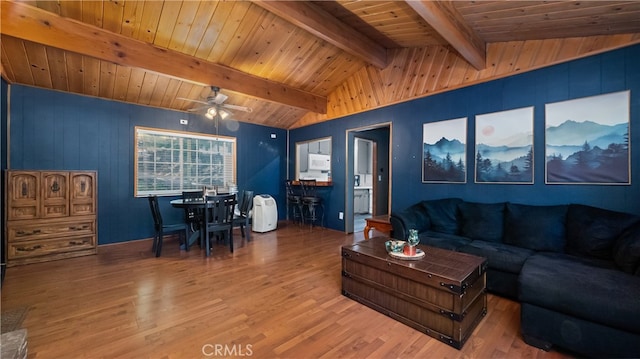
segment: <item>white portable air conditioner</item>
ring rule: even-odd
[[[269,195],[263,195],[256,195],[253,200],[252,227],[252,231],[261,233],[270,231],[276,229],[278,217],[277,208],[275,200]]]

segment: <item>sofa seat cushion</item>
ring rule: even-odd
[[[488,262],[488,267],[499,270],[516,274],[520,273],[522,267],[527,258],[536,252],[532,250],[501,243],[482,241],[472,241],[472,242],[460,248],[459,251],[487,258]]]
[[[634,223],[639,221],[640,217],[635,215],[594,207],[578,204],[571,204],[568,209],[567,216],[567,235],[565,252],[569,254],[606,259],[612,259],[612,251],[616,240],[626,228],[630,227]]]
[[[460,234],[475,240],[482,240],[494,242],[502,242],[504,227],[504,217],[505,203],[497,203],[487,204],[483,203],[461,202],[458,206],[460,221]]]
[[[566,231],[565,224],[568,205],[564,205],[542,206],[507,203],[506,206],[505,218],[504,243],[511,244],[519,247],[526,248],[538,251],[563,252],[565,245],[565,235]]]
[[[637,301],[640,296],[640,277],[633,276],[616,269],[601,268],[592,266],[583,261],[569,255],[554,253],[538,253],[531,256],[524,264],[519,279],[519,300],[524,303],[528,303],[554,311],[567,314],[577,318],[640,334],[640,306]]]
[[[458,198],[447,198],[443,199],[422,201],[422,203],[429,217],[431,224],[431,230],[442,233],[453,234],[458,234],[459,230],[458,225],[458,212],[457,205],[463,201]]]
[[[471,241],[470,239],[462,236],[432,231],[426,231],[419,234],[420,244],[456,251],[460,248],[470,243]]]

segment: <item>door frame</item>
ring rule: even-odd
[[[383,128],[389,128],[389,153],[388,174],[389,178],[388,185],[388,196],[387,213],[391,212],[392,186],[392,158],[393,147],[392,143],[393,135],[393,126],[392,122],[385,122],[376,124],[354,128],[350,128],[345,131],[345,152],[346,156],[345,175],[345,201],[344,224],[345,234],[353,233],[354,225],[354,191],[353,180],[355,172],[354,165],[354,151],[356,133],[365,131]],[[374,193],[377,188],[377,176],[374,170],[373,177]],[[377,164],[376,160],[373,162]],[[375,200],[374,207],[375,209]]]

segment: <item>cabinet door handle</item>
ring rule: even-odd
[[[22,236],[25,235],[32,235],[41,233],[41,230],[39,229],[35,229],[30,232],[26,232],[21,230],[20,231],[16,231],[16,235]]]
[[[70,243],[68,244],[73,245],[84,245],[88,243],[85,241],[72,241],[74,240],[68,242]]]
[[[29,252],[34,251],[38,249],[40,249],[43,247],[40,245],[34,245],[36,246],[28,247],[16,247],[17,252],[18,251]]]

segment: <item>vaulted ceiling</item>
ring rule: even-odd
[[[1,76],[8,82],[181,111],[204,111],[202,104],[211,94],[211,86],[219,86],[228,98],[225,103],[253,108],[252,112],[233,111],[236,120],[283,128],[294,128],[440,92],[640,42],[640,1],[213,1],[9,1],[1,0]]]

